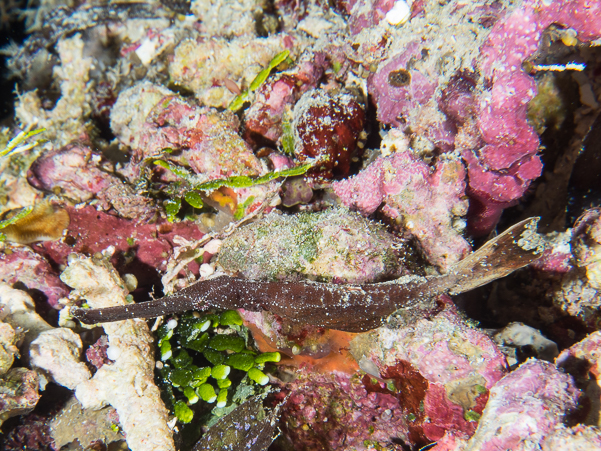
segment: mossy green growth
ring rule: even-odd
[[[250,379],[261,385],[266,385],[269,381],[269,377],[264,373],[260,370],[256,368],[252,368],[248,371],[248,375]]]
[[[204,401],[209,403],[213,403],[216,399],[217,398],[214,387],[210,384],[209,383],[205,383],[200,386],[197,391],[199,395],[203,400]]]
[[[282,124],[282,149],[285,154],[289,156],[294,156],[295,152],[295,143],[293,127],[290,118],[284,117]]]
[[[181,208],[181,201],[179,198],[169,199],[163,202],[168,221],[173,222],[177,214]]]
[[[475,387],[476,390],[478,394],[484,394],[488,392],[487,388],[485,386],[478,384]]]
[[[245,347],[245,341],[242,337],[229,335],[220,334],[222,335],[217,335],[211,338],[208,344],[209,347],[217,351],[223,351],[230,350],[236,352],[241,352]]]
[[[333,208],[319,212],[303,212],[292,215],[271,213],[254,222],[239,228],[223,241],[218,258],[219,265],[230,273],[246,279],[276,281],[313,280],[323,282],[370,283],[400,277],[403,261],[401,243],[382,226],[343,208]]]
[[[223,179],[218,179],[202,183],[198,183],[195,175],[190,172],[185,168],[174,164],[165,160],[156,159],[152,163],[170,171],[182,179],[181,183],[182,187],[177,190],[179,194],[170,193],[173,197],[164,201],[163,205],[169,221],[173,222],[180,211],[182,206],[182,199],[194,208],[201,209],[204,205],[201,192],[208,193],[216,190],[222,187],[237,188],[248,188],[253,186],[267,183],[281,177],[291,177],[305,174],[312,166],[308,164],[279,171],[273,171],[258,177],[244,176],[234,176]],[[249,198],[243,203],[239,205],[235,213],[236,220],[242,219],[245,213],[245,209],[251,204],[254,199]]]
[[[226,379],[229,374],[231,370],[231,369],[228,365],[220,364],[214,366],[211,371],[211,375],[214,379],[218,380],[222,380]]]
[[[31,213],[34,207],[29,205],[28,207],[22,208],[20,211],[10,218],[2,221],[0,221],[0,231],[8,226],[16,222],[25,217]],[[5,241],[6,237],[1,231],[0,234],[0,241]]]
[[[225,363],[233,368],[248,372],[252,368],[253,368],[255,364],[255,360],[254,356],[247,354],[234,354],[229,356],[225,359]]]
[[[243,324],[243,321],[239,313],[235,310],[229,310],[222,313],[219,320],[221,325],[226,326],[235,325],[239,326]]]
[[[290,51],[286,49],[285,51],[278,53],[270,62],[267,67],[262,70],[253,80],[250,84],[248,90],[245,90],[234,98],[228,107],[228,109],[235,112],[241,108],[247,100],[250,94],[258,89],[267,79],[273,69],[274,69],[288,58]]]
[[[268,352],[259,355],[255,357],[255,363],[260,364],[264,364],[268,362],[274,362],[276,363],[280,361],[281,357],[281,356],[279,352]]]
[[[198,192],[194,191],[190,191],[186,193],[185,193],[184,197],[185,201],[193,207],[199,209],[203,207],[203,203],[201,195]]]
[[[254,223],[239,230],[225,240],[218,258],[221,266],[234,273],[238,273],[250,279],[279,280],[297,273],[303,273],[305,268],[316,258],[318,250],[318,243],[321,237],[321,231],[316,227],[319,217],[309,213],[301,213],[294,216],[292,221],[289,217],[282,215],[268,215],[263,221]]]
[[[469,410],[465,412],[464,415],[465,420],[472,422],[477,422],[480,420],[481,416],[482,415],[472,410]]]
[[[14,155],[18,153],[24,152],[32,148],[42,142],[37,140],[31,141],[29,139],[47,130],[43,128],[39,129],[28,131],[23,131],[18,134],[7,143],[3,147],[0,151],[0,158]]]
[[[174,412],[180,422],[185,423],[189,423],[193,418],[193,412],[187,405],[184,401],[177,401],[174,407]]]
[[[158,374],[158,384],[161,388],[164,399],[180,422],[187,423],[193,421],[195,415],[202,411],[206,416],[207,406],[211,406],[212,415],[219,415],[230,410],[235,395],[241,389],[252,392],[261,392],[263,386],[269,382],[269,378],[265,372],[265,363],[279,362],[280,356],[278,352],[260,354],[248,346],[250,338],[249,331],[242,324],[242,319],[236,311],[227,311],[219,314],[186,313],[177,319],[171,319],[157,330],[158,347],[163,365]]]

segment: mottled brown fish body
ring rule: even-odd
[[[418,301],[419,287],[427,288],[426,279],[420,279],[422,283],[390,284],[339,285],[311,282],[262,282],[222,276],[214,279],[212,286],[217,285],[210,296],[199,296],[194,288],[187,295],[191,298],[196,298],[196,305],[201,306],[208,304],[213,307],[230,309],[241,308],[252,311],[260,311],[265,310],[293,321],[325,328],[357,332],[372,329],[379,326],[385,318],[402,306]]]
[[[242,308],[251,311],[268,311],[294,321],[326,328],[354,332],[369,330],[379,326],[393,312],[442,293],[455,294],[470,290],[506,275],[538,258],[544,249],[543,241],[536,232],[537,219],[533,218],[521,222],[487,243],[458,264],[446,275],[429,278],[410,276],[388,282],[357,285],[332,284],[312,282],[273,282],[250,280],[223,275],[198,282],[171,296],[167,296],[159,300],[125,306],[91,310],[73,309],[72,314],[83,322],[89,324],[140,317],[147,318],[193,310]]]
[[[426,279],[420,284],[411,283],[406,285],[392,284],[339,285],[311,282],[270,282],[254,281],[223,275],[194,284],[173,295],[158,300],[125,306],[91,310],[73,309],[72,314],[86,324],[129,319],[136,317],[148,318],[192,310],[205,310],[212,307],[219,309],[237,309],[241,308],[251,311],[260,311],[265,310],[294,321],[326,328],[355,332],[369,330],[379,326],[384,319],[400,307],[417,302],[420,298],[420,287],[427,289]]]

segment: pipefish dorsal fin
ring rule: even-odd
[[[541,256],[545,248],[545,241],[536,231],[539,218],[533,217],[522,221],[511,227],[501,234],[485,243],[482,247],[455,265],[445,277],[449,277],[449,294],[456,294],[471,290],[503,277],[522,267],[526,266]]]

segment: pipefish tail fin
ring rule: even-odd
[[[536,231],[539,218],[533,217],[520,222],[486,243],[479,249],[461,261],[452,268],[447,275],[450,287],[449,294],[458,294],[484,285],[492,281],[506,276],[516,270],[526,266],[541,256],[545,248],[545,241]]]

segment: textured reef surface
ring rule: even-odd
[[[0,8],[3,99],[0,138],[0,448],[7,450],[129,449],[133,451],[244,450],[454,451],[479,450],[601,450],[601,2],[597,0],[229,0],[150,0],[144,3],[90,0],[10,0]],[[96,315],[96,326],[78,320],[82,311]]]

